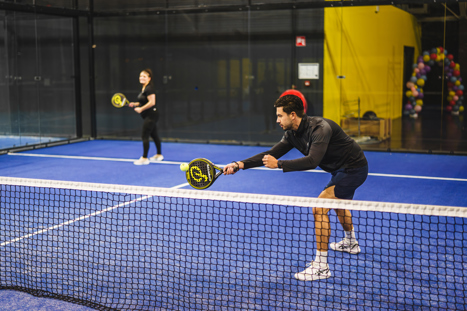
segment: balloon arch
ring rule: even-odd
[[[413,72],[411,78],[406,84],[408,89],[405,94],[408,100],[404,108],[404,114],[416,118],[422,110],[424,94],[423,91],[423,87],[427,79],[427,74],[431,71],[431,67],[436,63],[440,66],[444,66],[444,72],[447,82],[448,93],[447,98],[449,104],[445,106],[445,110],[454,114],[463,113],[464,109],[463,102],[464,98],[463,94],[464,88],[460,74],[460,64],[453,62],[453,55],[448,53],[448,51],[440,47],[434,48],[429,52],[424,50],[423,54],[418,57],[417,63],[413,65]]]

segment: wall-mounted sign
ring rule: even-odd
[[[319,63],[299,63],[298,66],[298,71],[299,79],[319,79]]]

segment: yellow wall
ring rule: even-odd
[[[357,109],[356,99],[360,97],[361,115],[368,110],[374,111],[379,118],[399,118],[402,113],[403,71],[403,59],[404,46],[410,46],[415,48],[414,58],[421,54],[421,29],[414,16],[393,6],[379,6],[379,10],[376,14],[377,6],[367,6],[363,7],[325,8],[324,78],[323,115],[339,123],[342,116],[348,111]],[[337,79],[337,75],[343,75],[346,79]]]

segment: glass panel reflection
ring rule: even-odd
[[[72,18],[51,16],[22,12],[2,11],[3,32],[0,37],[0,58],[2,62],[1,71],[0,87],[2,91],[2,99],[0,103],[1,116],[0,139],[0,149],[4,149],[50,142],[76,137],[75,106],[72,33]]]

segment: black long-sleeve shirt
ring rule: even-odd
[[[281,141],[275,145],[268,151],[261,153],[242,161],[244,164],[244,169],[261,166],[263,165],[262,158],[266,155],[270,155],[278,159],[294,148],[298,149],[305,157],[292,160],[279,160],[278,165],[282,168],[284,172],[314,169],[318,166],[329,173],[344,168],[355,168],[362,167],[368,164],[364,154],[359,145],[342,130],[334,121],[320,117],[312,117],[304,115],[297,131],[291,130],[286,131]]]

